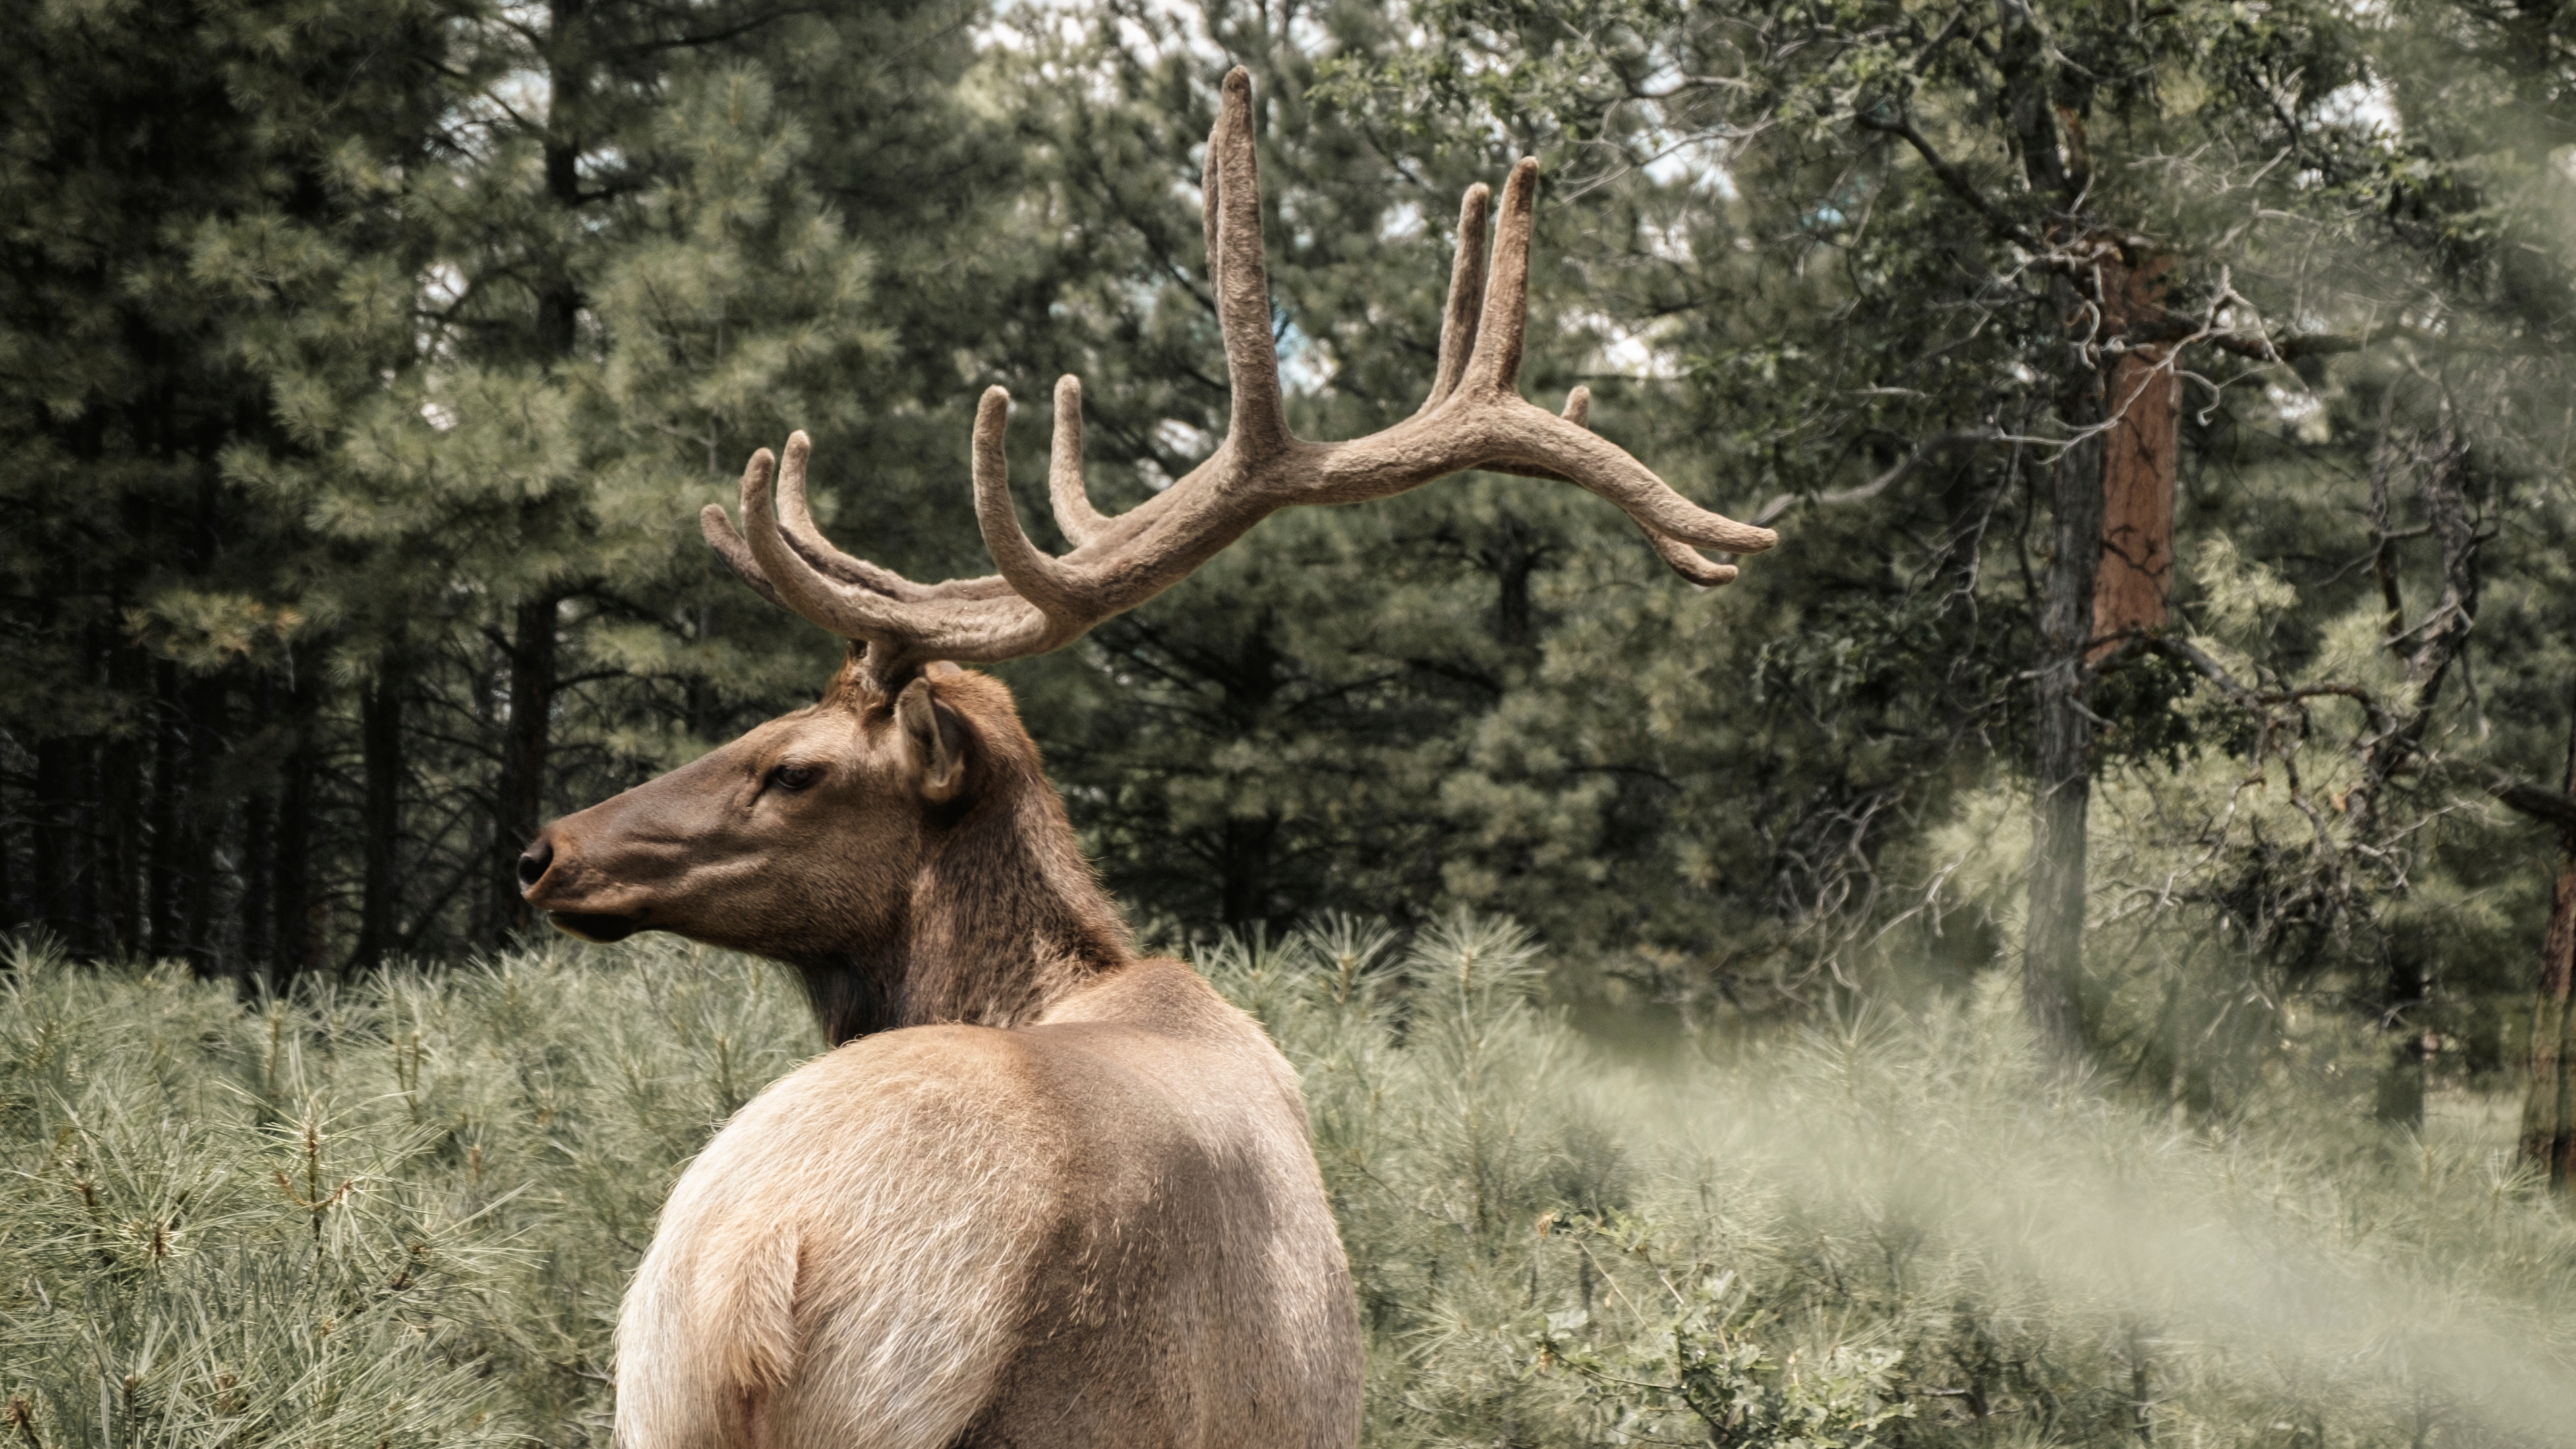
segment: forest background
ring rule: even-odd
[[[1094,492],[1117,507],[1168,484],[1214,446],[1225,404],[1196,216],[1198,149],[1225,64],[1254,69],[1277,328],[1303,432],[1350,436],[1404,415],[1429,383],[1454,199],[1525,153],[1545,160],[1529,390],[1592,389],[1592,423],[1704,504],[1779,526],[1787,542],[1718,592],[1671,579],[1613,511],[1559,484],[1477,475],[1369,507],[1282,515],[1179,589],[1058,656],[1004,667],[1090,849],[1149,936],[1186,943],[1353,913],[1412,931],[1457,909],[1508,912],[1548,946],[1553,998],[1599,1032],[1717,1045],[1871,998],[1918,1005],[2004,969],[2042,1041],[2156,1100],[2219,1115],[2292,1076],[2381,1121],[2419,1121],[2429,1091],[2508,1089],[2534,1063],[2525,1150],[2559,1174],[2574,1151],[2560,1074],[2576,883],[2566,866],[2576,682],[2567,344],[2576,320],[2576,14],[2542,3],[1849,3],[961,4],[618,0],[48,0],[0,10],[0,922],[87,959],[173,958],[251,989],[499,948],[527,928],[509,866],[532,829],[814,696],[839,647],[731,582],[691,526],[755,446],[816,435],[816,511],[847,547],[920,578],[986,571],[963,480],[969,399],[998,382],[1024,401],[1010,441],[1031,490],[1054,376],[1083,378]]]

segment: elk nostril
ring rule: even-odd
[[[540,837],[519,857],[516,869],[517,880],[523,893],[533,888],[544,875],[551,864],[553,853],[551,842]]]

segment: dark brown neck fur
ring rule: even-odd
[[[833,955],[798,961],[814,1010],[832,1046],[884,1029],[951,1022],[1006,1027],[1034,1020],[1070,991],[1133,960],[1127,928],[1080,853],[1063,804],[1039,766],[1034,746],[1012,720],[1007,732],[977,720],[978,748],[967,789],[955,808],[932,808],[924,824],[927,849],[908,901],[886,934]]]

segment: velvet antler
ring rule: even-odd
[[[808,438],[791,435],[773,504],[771,453],[756,452],[741,481],[741,534],[715,504],[702,515],[708,541],[762,594],[866,648],[864,665],[878,685],[890,688],[928,661],[994,662],[1051,651],[1179,582],[1269,514],[1287,506],[1350,503],[1397,494],[1460,471],[1479,469],[1570,481],[1623,508],[1670,567],[1698,585],[1724,585],[1738,573],[1698,550],[1752,553],[1773,547],[1777,534],[1694,506],[1633,457],[1584,427],[1588,394],[1578,386],[1559,416],[1519,397],[1536,162],[1525,158],[1512,169],[1504,191],[1490,269],[1485,258],[1488,188],[1472,186],[1463,200],[1437,370],[1427,400],[1412,418],[1371,436],[1335,444],[1300,440],[1289,431],[1282,403],[1261,240],[1248,73],[1229,73],[1204,172],[1208,258],[1232,387],[1230,432],[1211,457],[1163,492],[1114,518],[1095,512],[1081,485],[1080,384],[1070,376],[1058,383],[1049,491],[1058,524],[1075,548],[1059,558],[1037,548],[1020,528],[1008,486],[1002,438],[1011,400],[998,386],[982,395],[973,432],[973,479],[979,525],[998,574],[925,586],[839,551],[815,529],[804,499]]]

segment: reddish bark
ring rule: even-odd
[[[2151,345],[2124,352],[2111,361],[2109,389],[2110,423],[2105,437],[2103,555],[2095,577],[2092,630],[2095,639],[2110,639],[2132,630],[2158,630],[2164,625],[2173,569],[2173,511],[2178,452],[2179,382],[2169,348]],[[2102,269],[2105,338],[2122,335],[2135,319],[2161,317],[2162,276],[2170,262],[2158,258],[2135,270],[2111,262]],[[2095,657],[2113,647],[2107,643],[2096,647]]]

